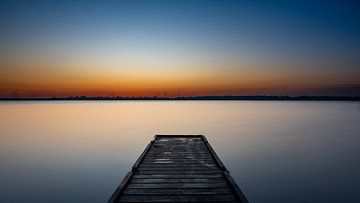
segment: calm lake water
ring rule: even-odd
[[[252,101],[107,101],[61,102],[0,102],[0,203],[25,202],[53,202],[57,203],[86,202],[102,203],[106,201],[155,134],[205,134],[211,144],[249,200],[254,203],[273,203],[289,202],[293,203],[332,202],[352,203],[360,202],[359,184],[360,180],[360,102],[338,102]]]

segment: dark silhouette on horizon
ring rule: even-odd
[[[259,95],[236,96],[230,95],[217,96],[215,95],[210,95],[206,96],[190,96],[168,97],[161,97],[157,96],[149,97],[141,96],[137,97],[117,96],[110,96],[106,97],[102,96],[80,96],[58,97],[8,97],[0,98],[0,100],[5,101],[15,101],[19,100],[23,101],[40,100],[264,100],[287,101],[307,101],[305,100],[314,101],[360,101],[360,96],[305,96],[307,95],[301,96],[281,96]]]

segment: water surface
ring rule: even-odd
[[[155,134],[204,134],[250,201],[254,203],[305,202],[343,202],[354,203],[360,201],[359,185],[360,177],[360,164],[359,160],[360,148],[360,102],[355,102],[235,101],[70,101],[63,102],[49,101],[39,102],[0,102],[0,202],[56,202],[105,202],[110,196],[145,147]]]

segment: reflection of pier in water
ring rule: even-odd
[[[135,163],[133,167],[113,194],[108,202],[247,202],[245,197],[228,172],[204,136],[200,135],[156,135],[154,140],[152,140]]]

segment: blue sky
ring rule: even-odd
[[[200,71],[234,71],[241,75],[242,70],[249,74],[248,68],[257,72],[262,71],[272,74],[277,71],[289,72],[295,74],[308,72],[331,77],[319,79],[322,83],[312,85],[358,85],[360,81],[354,76],[359,76],[360,54],[360,4],[356,1],[213,1],[208,0],[190,1],[135,1],[2,1],[0,5],[0,20],[1,26],[0,41],[2,45],[0,49],[1,59],[30,57],[50,60],[79,61],[88,61],[95,60],[99,67],[80,66],[85,72],[88,68],[95,72],[104,69],[134,69],[134,65],[127,67],[119,64],[136,64],[137,71],[189,71],[194,68]],[[4,74],[8,68],[2,65]],[[293,80],[304,80],[298,77]],[[62,71],[59,66],[56,71]],[[339,78],[334,77],[338,73]]]

